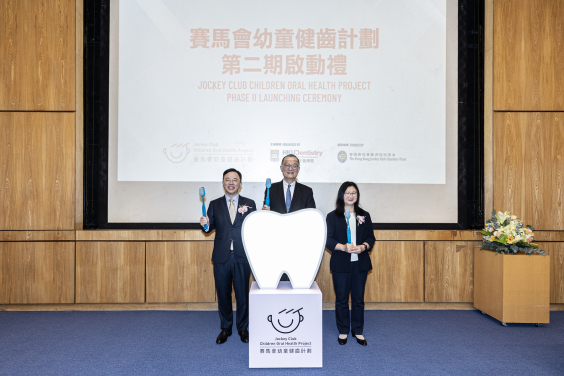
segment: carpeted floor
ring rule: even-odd
[[[564,312],[551,312],[551,324],[541,326],[514,324],[504,327],[496,320],[477,311],[366,311],[364,334],[368,341],[368,347],[359,346],[350,336],[347,346],[338,345],[334,311],[323,311],[323,369],[274,369],[264,370],[248,368],[248,345],[242,343],[235,333],[224,345],[215,345],[215,339],[219,331],[218,312],[137,311],[132,312],[0,312],[0,375],[115,375],[119,374],[140,375],[229,375],[233,374],[276,375],[487,375],[564,375]]]

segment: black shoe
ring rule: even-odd
[[[245,343],[249,343],[249,335],[248,330],[240,330],[242,331],[238,331],[238,333],[240,337],[242,342]]]
[[[347,343],[347,339],[349,338],[345,338],[343,339],[339,337],[338,338],[338,342],[340,345],[344,345]]]
[[[226,329],[222,329],[216,340],[216,344],[222,344],[226,342],[228,338],[228,337],[232,335],[232,333],[230,330]]]
[[[362,340],[356,337],[357,336],[353,334],[353,336],[357,339],[357,343],[363,346],[367,346],[367,342],[366,339],[362,339]]]

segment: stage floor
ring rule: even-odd
[[[372,375],[376,374],[393,375],[480,375],[485,374],[508,375],[564,375],[564,311],[551,311],[550,324],[537,327],[531,324],[509,324],[505,328],[496,320],[475,311],[366,311],[364,335],[369,343],[367,347],[360,346],[350,336],[347,344],[341,347],[337,342],[338,334],[335,323],[334,311],[323,311],[323,369],[276,369],[264,370],[248,368],[248,345],[242,343],[235,331],[224,345],[215,345],[215,339],[220,330],[218,313],[213,311],[147,311],[105,312],[0,312],[0,375],[40,374],[45,375],[96,375],[103,374],[166,375],[186,374],[191,375],[260,374],[279,375]]]

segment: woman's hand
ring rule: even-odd
[[[348,243],[343,245],[343,251],[349,253],[354,253],[353,251],[355,247],[353,244]]]
[[[270,206],[263,205],[262,210],[266,210],[270,211]]]
[[[349,253],[353,253],[358,254],[362,253],[365,249],[365,245],[363,244],[362,244],[358,246],[354,246]]]

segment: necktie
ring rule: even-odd
[[[234,223],[235,219],[235,208],[234,204],[233,199],[230,199],[229,214],[232,224]],[[232,240],[230,247],[231,251],[233,251],[233,242]]]
[[[291,193],[291,185],[288,185],[288,187],[286,197],[286,206],[287,212],[288,214],[290,209],[291,203],[291,198],[292,200]]]
[[[234,223],[235,219],[235,207],[233,201],[233,199],[230,199],[229,213],[230,217],[232,223]]]

